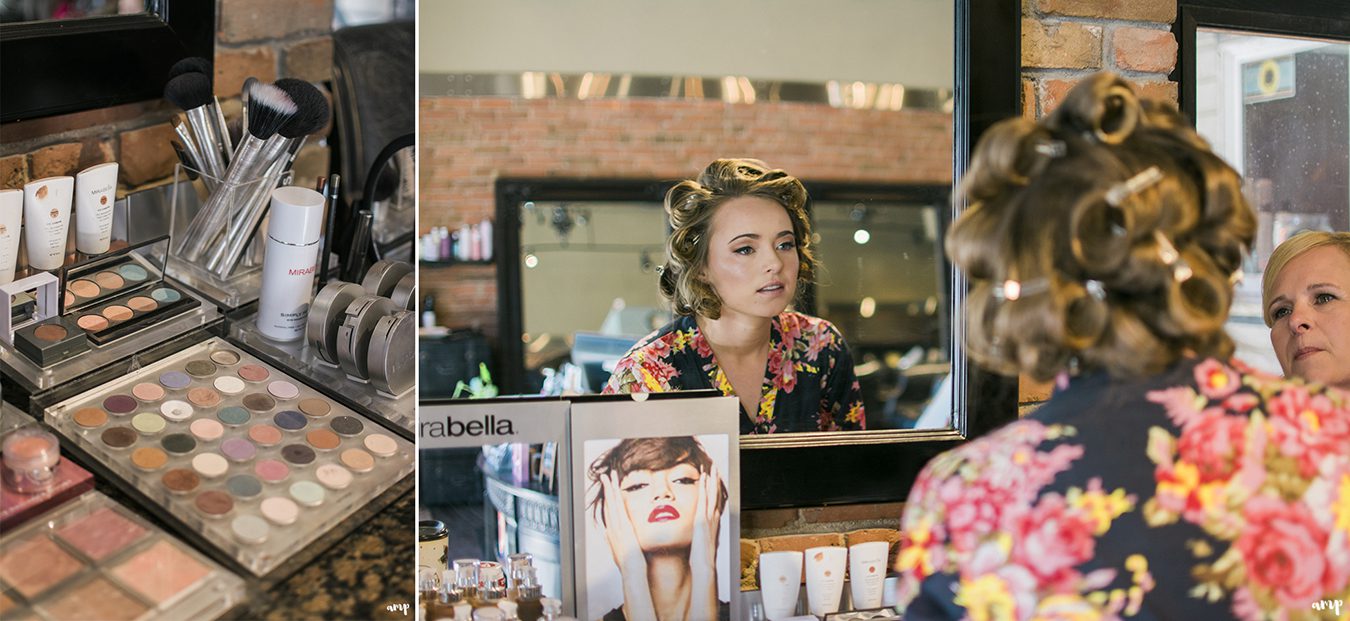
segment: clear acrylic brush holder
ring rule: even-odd
[[[261,282],[261,269],[266,228],[266,207],[272,190],[285,181],[288,174],[265,175],[241,182],[226,181],[179,163],[175,169],[172,216],[173,243],[167,268],[171,276],[226,309],[235,309],[258,299]]]

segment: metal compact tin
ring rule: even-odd
[[[387,298],[369,295],[358,298],[347,307],[337,337],[337,350],[340,367],[351,377],[362,380],[370,379],[368,361],[369,341],[379,319],[400,310]]]
[[[411,272],[398,281],[390,295],[391,300],[398,306],[407,310],[414,311],[417,300],[416,291],[416,274]]]
[[[309,344],[323,361],[337,366],[340,362],[337,345],[338,328],[342,325],[346,310],[351,303],[366,293],[360,285],[338,281],[331,281],[316,296],[310,307],[306,330],[306,337]]]
[[[390,315],[382,317],[378,320],[370,338],[367,364],[372,385],[382,392],[397,396],[411,388],[415,383],[415,374],[416,316],[413,311],[399,310]]]
[[[389,297],[400,280],[413,272],[411,265],[403,261],[381,260],[375,262],[368,270],[361,283],[362,287],[368,294]]]

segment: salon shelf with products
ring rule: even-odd
[[[496,260],[489,260],[483,261],[419,261],[419,267],[430,268],[449,268],[461,266],[491,266],[496,264]]]

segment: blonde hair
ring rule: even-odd
[[[1115,375],[1136,376],[1158,372],[1190,350],[1204,356],[1230,356],[1234,345],[1223,329],[1232,297],[1231,275],[1239,268],[1255,231],[1255,215],[1242,195],[1239,174],[1218,158],[1172,106],[1140,101],[1128,82],[1110,73],[1098,73],[1072,89],[1056,112],[1039,122],[1013,118],[994,125],[981,140],[957,196],[970,204],[947,234],[947,254],[969,277],[966,348],[975,361],[1004,373],[1023,373],[1044,382],[1076,361],[1083,369],[1106,369]]]
[[[1289,262],[1308,251],[1321,247],[1330,246],[1336,247],[1343,251],[1346,255],[1350,257],[1350,232],[1303,231],[1285,240],[1271,254],[1262,277],[1262,315],[1267,327],[1273,326],[1273,319],[1269,316],[1268,308],[1271,301],[1276,280]]]
[[[707,263],[711,220],[718,207],[735,198],[754,196],[769,199],[783,206],[791,222],[799,260],[798,291],[813,278],[815,260],[810,247],[811,230],[805,207],[809,197],[802,183],[795,177],[755,159],[718,159],[709,164],[695,180],[682,181],[667,191],[665,206],[672,232],[666,243],[667,261],[661,270],[659,288],[662,295],[671,301],[675,313],[682,315],[697,315],[713,319],[719,319],[722,301],[703,276]]]

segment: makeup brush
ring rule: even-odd
[[[295,79],[281,79],[274,86],[286,93],[298,109],[278,130],[278,135],[287,141],[282,156],[270,165],[265,175],[271,178],[284,172],[290,165],[303,144],[307,136],[322,129],[328,123],[330,111],[327,100],[319,90],[310,83]],[[207,262],[207,268],[223,278],[233,271],[249,242],[254,236],[269,205],[270,185],[265,183],[242,202],[242,210],[230,223],[223,243],[215,246]]]
[[[168,75],[170,79],[186,73],[197,73],[205,75],[210,79],[213,75],[212,63],[208,59],[201,57],[189,57],[176,62],[171,68]],[[222,160],[227,164],[233,150],[233,139],[230,133],[218,99],[213,96],[215,119],[219,135],[222,139]]]
[[[296,105],[284,91],[273,85],[258,82],[249,86],[249,115],[248,132],[244,135],[226,174],[225,182],[219,190],[211,196],[189,226],[188,230],[180,239],[177,254],[191,262],[198,261],[212,240],[223,232],[232,210],[240,206],[236,203],[243,184],[257,181],[286,146],[286,138],[279,136],[278,131],[297,111]]]
[[[241,101],[242,105],[240,123],[239,137],[235,144],[242,142],[242,137],[248,125],[249,116],[248,115],[249,92],[253,85],[260,81],[255,77],[249,75],[245,80],[241,88]]]
[[[225,163],[221,154],[222,145],[219,134],[210,77],[201,73],[184,73],[169,80],[165,87],[164,97],[183,110],[202,158],[200,162],[204,168],[203,172],[219,177],[225,172]]]
[[[186,73],[200,73],[210,75],[212,74],[212,67],[211,62],[202,57],[188,57],[180,60],[173,65],[169,72],[168,77],[173,78]]]

